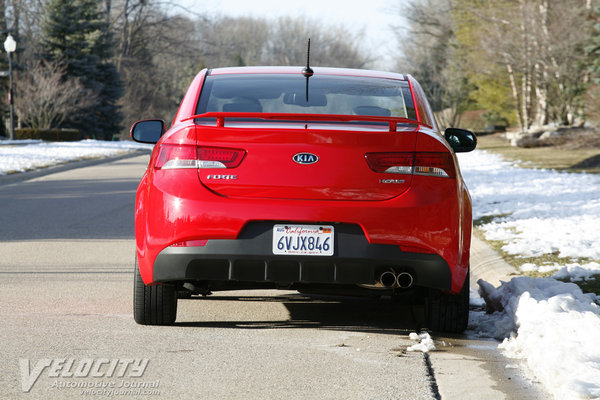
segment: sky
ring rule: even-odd
[[[239,16],[248,16],[274,18],[282,16],[305,16],[322,22],[327,25],[342,25],[353,33],[359,34],[364,40],[363,48],[371,52],[374,60],[374,69],[393,69],[392,54],[397,51],[397,42],[389,25],[400,24],[399,7],[408,0],[371,0],[367,2],[352,0],[303,0],[294,2],[275,0],[205,0],[201,2],[190,0],[178,0],[177,2],[193,11],[201,14]]]

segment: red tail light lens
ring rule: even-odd
[[[196,146],[188,145],[178,145],[162,144],[154,165],[156,169],[182,169],[197,168],[196,155]]]
[[[384,173],[412,174],[412,170],[414,159],[414,153],[367,153],[365,157],[368,164],[371,169],[376,172]]]
[[[415,169],[414,173],[417,175],[423,175],[456,178],[456,172],[454,162],[451,153],[416,153],[415,158]]]
[[[238,149],[215,148],[203,147],[198,147],[198,168],[234,168],[240,165],[245,155],[245,151]]]
[[[453,159],[451,153],[368,153],[364,155],[370,168],[374,171],[380,173],[411,174],[456,178],[456,173]]]
[[[213,168],[234,168],[240,165],[246,153],[244,150],[219,148],[201,147],[190,145],[179,145],[163,144],[160,148],[154,164],[155,169],[168,169]]]

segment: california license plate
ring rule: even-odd
[[[334,227],[323,225],[275,225],[273,229],[273,253],[279,255],[288,255],[331,256],[334,254]]]

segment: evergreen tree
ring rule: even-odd
[[[123,93],[123,85],[116,67],[111,61],[112,50],[114,46],[106,19],[101,10],[101,0],[52,0],[47,4],[45,19],[43,26],[42,58],[65,66],[65,75],[78,78],[84,87],[92,91],[98,99],[97,104],[69,118],[65,126],[79,129],[84,137],[94,137],[98,139],[109,139],[119,132],[122,118],[117,102]]]

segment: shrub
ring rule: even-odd
[[[32,139],[40,139],[46,141],[75,141],[80,140],[80,132],[76,129],[49,129],[27,128],[15,129],[15,137],[17,140]]]

